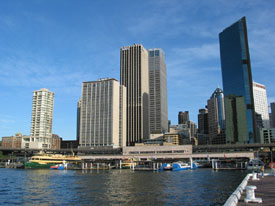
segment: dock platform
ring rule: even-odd
[[[254,206],[258,205],[265,206],[274,206],[275,204],[275,176],[271,175],[269,176],[264,176],[264,178],[263,178],[260,176],[259,175],[259,180],[255,180],[249,179],[247,186],[252,185],[253,185],[257,187],[257,188],[255,191],[255,197],[258,198],[262,198],[262,203],[251,203],[253,202],[246,203],[245,204],[244,199],[246,196],[246,191],[244,190],[237,204],[239,206]]]

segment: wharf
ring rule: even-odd
[[[258,205],[265,206],[274,206],[275,204],[275,176],[271,175],[269,176],[264,176],[264,178],[263,178],[260,176],[259,175],[259,180],[255,180],[249,179],[247,186],[248,185],[253,185],[257,187],[257,188],[255,191],[255,197],[258,198],[262,198],[262,203],[250,203],[252,202],[246,203],[244,201],[245,196],[246,198],[246,191],[244,190],[237,205],[240,206],[254,206]]]

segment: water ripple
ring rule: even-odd
[[[40,170],[28,170],[0,169],[1,174],[0,179],[0,183],[2,187],[0,190],[0,201],[2,205],[48,205],[52,206],[59,205],[125,205],[129,206],[134,205],[153,205],[157,206],[168,205],[200,205],[204,206],[211,205],[222,205],[228,197],[235,189],[247,173],[240,171],[223,171],[215,172],[210,169],[199,169],[194,171],[164,172],[135,172],[127,170],[89,171],[62,171]]]

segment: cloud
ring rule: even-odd
[[[3,124],[12,124],[16,122],[14,117],[9,115],[4,114],[0,114],[0,123]]]
[[[214,43],[210,44],[210,43],[208,44],[203,44],[200,46],[185,48],[174,48],[173,51],[175,54],[181,57],[186,59],[186,61],[194,60],[197,59],[197,61],[204,60],[210,60],[214,58],[219,58],[219,45],[218,43]]]
[[[81,82],[97,78],[97,75],[90,71],[91,72],[78,71],[77,69],[73,70],[69,64],[69,63],[62,65],[54,65],[50,63],[44,61],[44,60],[19,56],[13,55],[7,57],[0,59],[0,66],[1,70],[0,77],[0,84],[5,85],[11,87],[26,87],[34,89],[49,88],[69,93],[77,90],[79,95],[80,95]]]

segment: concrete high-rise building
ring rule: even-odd
[[[198,133],[203,134],[208,134],[208,109],[201,109],[199,110],[198,119]]]
[[[253,86],[249,52],[246,23],[246,19],[244,17],[224,30],[219,35],[221,63],[222,71],[223,87],[225,99],[226,131],[226,143],[250,143],[259,142],[259,137],[256,136],[256,128],[253,92]]]
[[[77,103],[77,128],[76,135],[78,144],[79,144],[80,132],[80,121],[81,107],[81,99],[79,99],[79,101]]]
[[[270,128],[274,128],[274,125],[272,119],[272,113],[269,113],[270,124]]]
[[[79,146],[80,148],[103,147],[120,147],[125,146],[126,143],[125,132],[121,131],[121,130],[125,129],[123,122],[126,118],[122,118],[121,114],[124,112],[125,113],[126,108],[124,104],[126,89],[125,87],[120,85],[116,79],[100,79],[97,81],[82,82],[82,90],[80,120],[80,139]]]
[[[270,104],[271,112],[271,118],[272,128],[275,128],[275,102],[273,102]]]
[[[168,131],[168,119],[167,96],[167,77],[165,59],[165,55],[162,49],[148,49],[149,55],[149,98],[150,102],[149,106],[150,112],[150,134],[157,133],[164,133]]]
[[[198,130],[197,135],[198,143],[199,145],[203,145],[208,143],[208,109],[201,109],[199,110],[198,119]]]
[[[266,144],[275,143],[275,128],[263,128],[261,129],[260,130],[260,135],[261,139],[260,143],[262,144]]]
[[[267,98],[266,89],[265,85],[260,84],[255,82],[253,82],[253,92],[254,98],[255,112],[260,115],[261,115],[262,123],[263,127],[266,128],[270,128],[269,115],[268,109],[268,105]]]
[[[33,92],[32,112],[31,131],[31,135],[29,148],[51,148],[52,128],[53,115],[54,97],[54,93],[49,91],[48,89],[41,89]]]
[[[217,88],[212,95],[208,101],[208,107],[207,105],[208,111],[208,122],[209,130],[208,128],[209,134],[209,142],[212,144],[224,144],[225,142],[225,132],[224,134],[225,128],[225,115],[224,102],[224,98],[223,91],[219,88]]]
[[[192,139],[196,138],[197,132],[197,124],[190,120],[186,122],[187,125],[190,130],[191,138],[194,138]]]
[[[131,146],[137,143],[142,143],[144,139],[149,139],[150,134],[149,111],[149,82],[148,59],[148,53],[146,49],[140,44],[133,44],[135,45],[122,47],[120,51],[120,83],[126,87],[127,98],[126,102],[127,108],[127,121],[126,125],[127,129],[127,146]]]
[[[188,120],[189,122],[189,112],[187,111],[184,112],[180,111],[178,115],[178,124],[185,124]]]

